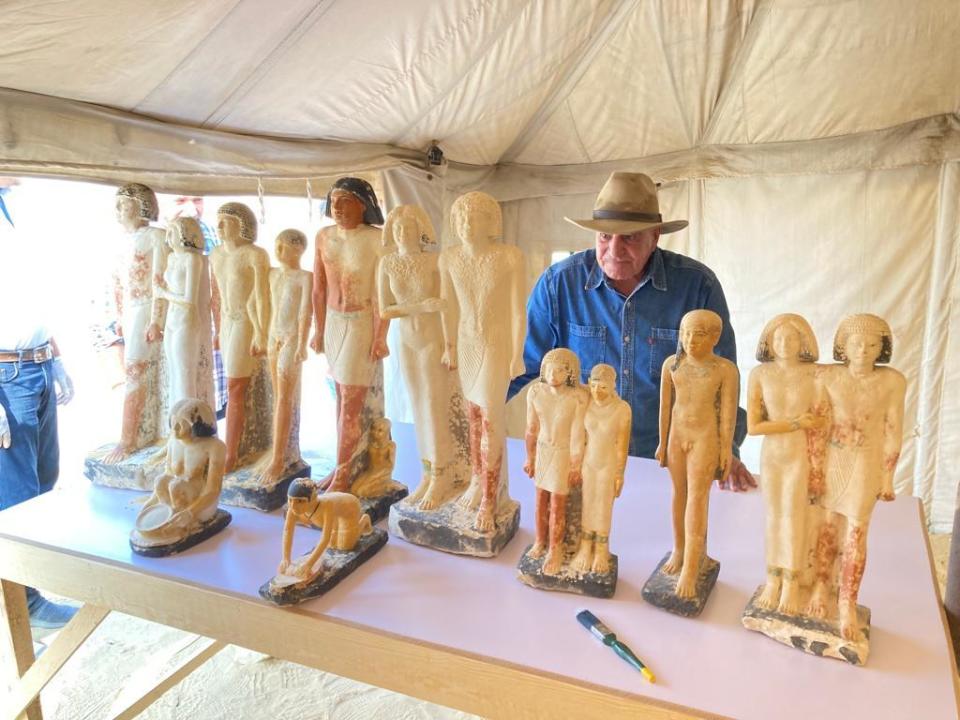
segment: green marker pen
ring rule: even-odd
[[[614,652],[633,667],[641,672],[649,682],[655,683],[655,677],[649,669],[631,650],[627,645],[617,639],[616,635],[593,614],[587,610],[581,610],[576,617],[579,622],[604,644],[612,648]]]

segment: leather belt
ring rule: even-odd
[[[47,344],[36,348],[16,351],[0,351],[0,362],[40,363],[52,360],[54,356],[51,344]]]

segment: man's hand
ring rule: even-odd
[[[375,339],[371,345],[370,356],[370,360],[375,362],[389,356],[389,349],[385,340],[381,339]]]
[[[314,333],[313,337],[310,342],[310,346],[314,351],[315,353],[319,354],[323,352],[323,333],[319,330]]]
[[[657,446],[654,454],[655,458],[658,462],[661,467],[667,467],[667,461],[666,450],[662,444]]]
[[[568,481],[571,487],[579,487],[582,482],[582,475],[581,470],[577,469],[573,469],[569,471]]]
[[[451,344],[448,344],[441,358],[441,362],[447,369],[452,371],[457,369],[457,358],[456,347]]]
[[[254,357],[260,357],[266,355],[267,341],[266,337],[260,336],[253,340],[250,347],[250,354]]]
[[[0,406],[0,448],[7,449],[11,446],[11,433],[5,409],[1,404]]]
[[[52,371],[56,388],[56,401],[58,405],[64,405],[68,403],[73,399],[74,393],[74,387],[72,382],[64,368],[61,358],[58,356],[53,359]]]
[[[153,343],[162,340],[163,336],[163,332],[158,323],[151,323],[147,330],[146,335],[147,343]]]
[[[535,474],[535,459],[532,457],[528,457],[523,467],[523,471],[528,477],[533,478]]]
[[[719,485],[721,489],[731,489],[735,492],[741,492],[757,488],[756,480],[747,468],[739,459],[734,456],[730,461],[730,470],[725,479],[720,481]]]

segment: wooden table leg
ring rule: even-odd
[[[35,660],[26,596],[26,587],[0,578],[0,670],[4,675],[4,681],[11,685],[26,673]],[[30,720],[43,720],[39,697],[27,708],[26,717]]]

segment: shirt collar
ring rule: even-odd
[[[645,285],[648,281],[652,283],[653,287],[660,291],[667,291],[666,275],[662,251],[659,247],[654,250],[649,262],[647,271],[637,286],[636,290]],[[594,263],[589,272],[584,288],[589,290],[598,288],[606,278],[594,254]]]

